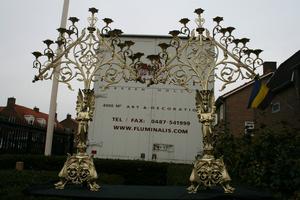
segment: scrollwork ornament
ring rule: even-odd
[[[112,29],[107,25],[105,26],[101,29],[101,33],[103,37],[104,36],[108,34]]]
[[[171,39],[170,42],[170,46],[176,50],[177,53],[178,51],[178,50],[181,44],[180,39],[177,37],[175,37]]]
[[[191,84],[195,84],[198,89],[196,100],[196,105],[199,121],[202,125],[204,153],[202,158],[196,159],[191,176],[192,185],[188,188],[188,192],[196,192],[201,184],[208,188],[214,185],[222,185],[225,192],[233,192],[234,188],[229,186],[230,178],[222,159],[216,159],[212,154],[215,138],[211,128],[215,118],[214,98],[212,89],[215,77],[223,82],[222,90],[228,85],[242,79],[250,79],[256,76],[255,70],[262,65],[263,61],[259,56],[262,50],[258,49],[249,49],[247,45],[250,39],[246,38],[237,39],[232,33],[235,28],[231,27],[224,28],[221,24],[223,17],[214,17],[216,24],[211,33],[204,25],[205,21],[203,17],[204,10],[200,8],[194,11],[197,15],[195,28],[191,29],[186,25],[190,20],[186,18],[180,19],[181,29],[168,32],[172,37],[169,42],[159,44],[160,50],[157,54],[145,56],[149,60],[146,64],[141,58],[144,54],[139,52],[135,53],[132,49],[134,41],[122,41],[120,37],[122,31],[118,29],[111,29],[109,25],[114,21],[108,18],[103,19],[105,25],[100,29],[95,25],[98,20],[95,14],[99,11],[95,8],[90,8],[91,15],[88,19],[89,25],[80,32],[75,24],[79,20],[74,17],[70,17],[71,24],[68,29],[58,28],[59,36],[56,42],[45,40],[46,48],[40,52],[33,52],[35,59],[32,66],[37,70],[38,74],[34,77],[34,81],[54,78],[65,84],[71,89],[71,82],[75,79],[84,83],[84,90],[79,90],[77,102],[77,119],[79,123],[76,139],[76,153],[68,158],[61,171],[59,176],[61,180],[56,184],[56,188],[61,189],[69,182],[79,184],[86,182],[92,191],[96,191],[101,187],[95,182],[97,175],[92,158],[86,154],[86,142],[89,124],[93,117],[95,97],[92,88],[93,83],[99,78],[104,88],[125,81],[133,80],[149,85],[163,83],[168,83],[180,86],[189,91]],[[51,49],[53,43],[57,44],[58,48],[56,52]]]
[[[185,24],[180,30],[181,34],[182,34],[188,37],[190,36],[190,30]]]
[[[218,33],[220,33],[220,31],[222,28],[222,26],[218,23],[213,29],[212,34],[213,32],[213,38],[216,38]]]
[[[33,61],[33,68],[38,69],[42,68],[41,67],[41,64],[39,60],[37,60],[37,59]]]

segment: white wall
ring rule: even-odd
[[[125,83],[110,87],[105,91],[101,91],[101,82],[96,82],[95,86],[96,98],[96,108],[93,122],[91,123],[89,133],[89,145],[88,152],[96,151],[95,157],[119,159],[141,159],[141,154],[145,153],[145,160],[152,160],[152,155],[156,153],[157,161],[190,163],[194,160],[196,155],[202,151],[202,141],[201,126],[198,120],[195,109],[195,88],[192,89],[190,94],[182,88],[171,85],[154,85],[147,87],[139,83]],[[146,55],[158,53],[157,43],[168,42],[170,38],[155,37],[151,38],[147,37],[131,37],[124,40],[135,40],[134,51],[143,51]],[[129,129],[131,130],[120,130],[121,128]]]

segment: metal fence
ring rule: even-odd
[[[46,129],[42,129],[37,127],[18,124],[13,123],[1,120],[0,121],[0,154],[44,154],[45,143],[46,133]],[[52,151],[52,155],[65,155],[68,153],[72,153],[73,147],[73,134],[69,134],[57,132],[54,132],[53,137]]]

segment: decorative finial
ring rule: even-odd
[[[93,7],[91,8],[89,8],[89,12],[90,12],[94,15],[96,13],[98,13],[98,9],[97,9]]]
[[[201,8],[197,8],[199,9],[195,9],[194,13],[198,14],[199,15],[200,15],[205,11]]]

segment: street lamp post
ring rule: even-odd
[[[223,82],[222,89],[240,79],[254,79],[256,68],[262,65],[262,61],[259,57],[261,50],[250,50],[246,45],[248,38],[237,39],[232,35],[233,27],[223,28],[220,24],[222,17],[214,18],[216,25],[211,32],[203,26],[204,22],[202,15],[204,10],[196,9],[196,28],[190,29],[187,25],[190,20],[186,18],[181,19],[182,29],[170,31],[172,38],[169,43],[158,44],[162,51],[155,55],[149,55],[145,57],[151,62],[147,64],[140,61],[144,54],[140,52],[134,53],[131,49],[135,42],[130,41],[121,41],[120,36],[123,32],[117,28],[113,30],[108,26],[113,21],[108,18],[103,18],[104,26],[100,29],[96,27],[97,18],[95,14],[99,11],[95,8],[90,8],[91,15],[88,19],[89,25],[80,32],[76,26],[77,17],[70,17],[71,24],[68,29],[58,28],[60,36],[56,43],[61,51],[55,53],[50,47],[54,42],[50,40],[45,40],[46,48],[43,52],[33,52],[35,59],[32,65],[39,71],[33,81],[55,78],[72,89],[71,81],[75,79],[83,83],[83,89],[78,91],[76,106],[77,115],[76,119],[79,123],[78,132],[75,137],[76,151],[73,155],[69,155],[59,175],[60,181],[54,185],[58,189],[63,189],[67,183],[79,184],[86,183],[92,191],[97,191],[100,187],[96,182],[97,174],[92,157],[87,154],[87,138],[89,123],[93,118],[95,99],[94,91],[92,87],[93,82],[101,80],[105,87],[125,81],[138,81],[147,85],[168,83],[180,86],[188,90],[191,84],[197,85],[199,89],[196,93],[196,107],[199,121],[202,125],[204,156],[195,160],[190,180],[192,184],[188,188],[188,192],[193,193],[197,192],[199,186],[210,187],[216,185],[222,185],[225,192],[229,193],[235,190],[229,185],[230,177],[222,159],[216,159],[213,154],[214,139],[212,129],[215,117],[214,94],[212,89],[215,77]],[[57,66],[61,66],[58,73],[55,73]]]

